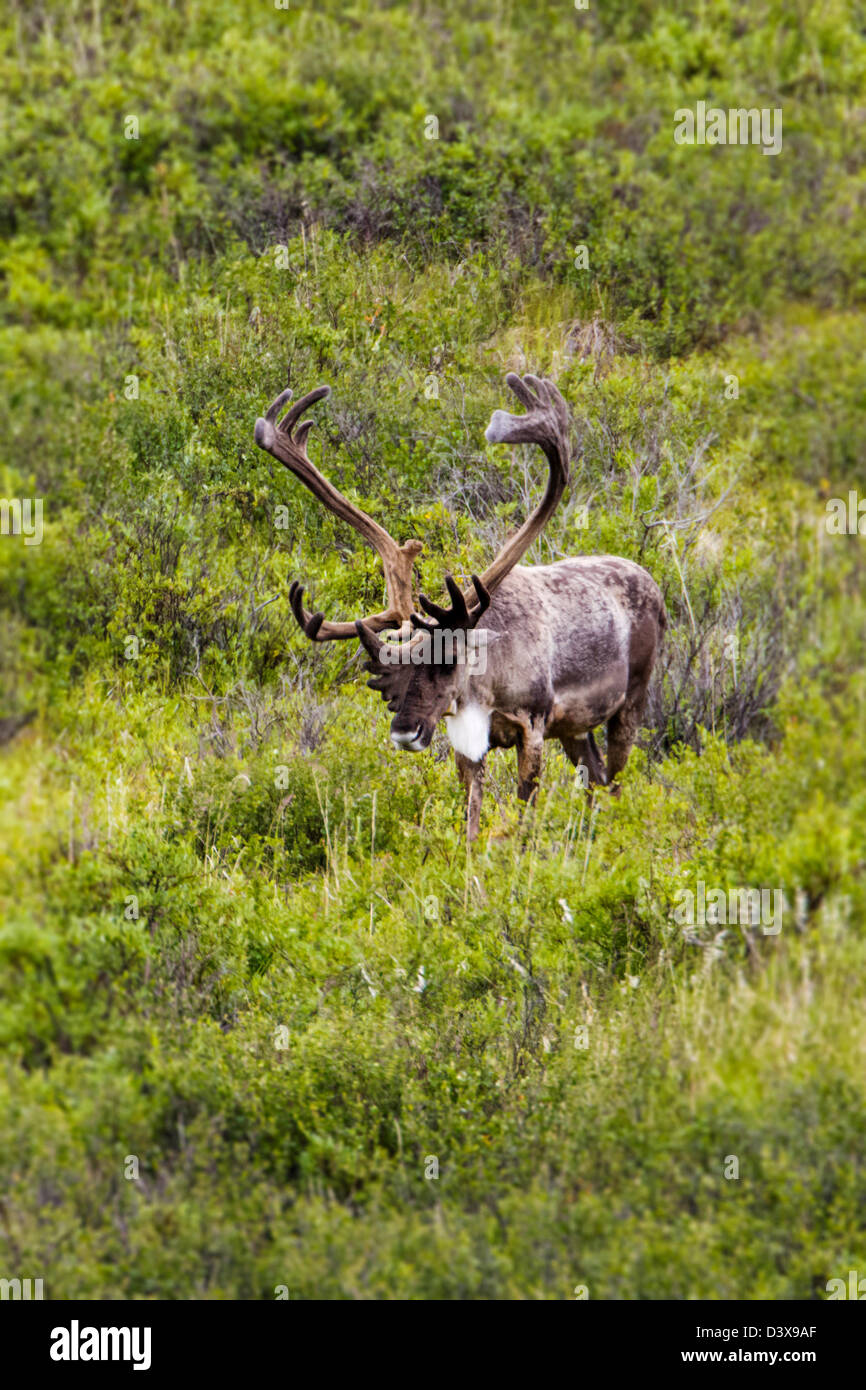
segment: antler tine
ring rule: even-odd
[[[478,600],[478,605],[477,610],[472,609],[473,627],[489,606],[491,601],[491,595],[488,589],[474,573],[471,577]]]
[[[279,419],[280,412],[294,394],[288,387],[273,400],[265,414],[255,422],[255,442],[290,470],[328,510],[355,529],[379,554],[384,568],[388,605],[384,611],[369,616],[365,621],[373,631],[408,625],[414,606],[412,594],[412,574],[415,558],[423,547],[421,540],[411,539],[400,546],[388,532],[342,494],[322,475],[309,458],[305,442],[314,422],[310,419],[297,422],[309,407],[330,394],[330,386],[322,385],[304,395]],[[330,622],[320,613],[310,614],[303,606],[303,588],[293,586],[289,596],[293,614],[308,638],[315,641],[342,640],[357,637],[355,622]]]
[[[466,625],[469,616],[465,598],[450,573],[445,579],[445,584],[452,602],[451,610],[445,609],[434,603],[423,593],[419,595],[421,606],[428,615],[435,619],[437,624],[441,627],[451,627],[455,629]]]
[[[331,393],[331,386],[323,385],[305,395],[289,409],[277,426],[279,430],[289,436],[294,425],[307,408],[321,399],[327,398]],[[305,422],[300,426],[296,436],[296,441],[300,439],[301,431],[308,433],[314,422],[310,420]],[[276,399],[286,398],[291,399],[291,390],[287,393],[283,393]]]
[[[266,421],[272,425],[275,421],[281,408],[287,401],[291,400],[294,394],[292,388],[288,387],[276,397],[267,410],[265,416]]]
[[[446,575],[445,582],[452,604],[451,609],[445,609],[432,602],[423,593],[419,596],[421,605],[426,613],[436,621],[428,624],[416,614],[412,614],[412,625],[432,633],[436,626],[453,631],[461,629],[470,630],[476,626],[480,618],[489,606],[492,596],[477,576],[473,574],[472,581],[477,597],[477,603],[471,610],[467,604],[466,598],[451,575]]]
[[[303,606],[304,587],[297,581],[292,581],[289,592],[289,601],[296,620],[310,641],[316,641],[324,620],[323,612],[309,613]]]
[[[420,630],[431,634],[435,632],[440,625],[436,622],[429,622],[420,616],[417,612],[413,612],[410,618],[411,624],[414,631]],[[423,596],[421,596],[422,601],[423,603]]]
[[[529,410],[537,408],[539,404],[535,394],[541,384],[540,379],[528,374],[523,378],[512,372],[506,374],[506,383],[521,402]]]

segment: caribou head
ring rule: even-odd
[[[413,569],[423,543],[414,537],[400,545],[375,521],[338,491],[310,461],[305,447],[312,420],[299,420],[308,407],[329,394],[329,386],[319,387],[279,414],[291,400],[291,390],[282,392],[255,426],[256,442],[292,471],[329,510],[357,530],[378,552],[384,568],[387,604],[383,611],[349,622],[334,622],[304,607],[304,588],[295,580],[289,590],[292,611],[305,636],[317,642],[358,638],[368,655],[369,685],[381,693],[392,713],[391,740],[399,750],[424,751],[443,717],[469,797],[469,834],[478,833],[484,760],[489,747],[518,747],[519,794],[526,800],[536,789],[544,738],[559,737],[572,761],[584,769],[586,781],[606,782],[624,764],[642,714],[647,684],[665,619],[662,598],[651,577],[635,563],[613,557],[579,557],[548,566],[520,567],[518,561],[544,528],[559,503],[568,480],[569,425],[566,405],[552,381],[509,373],[507,383],[525,409],[524,415],[495,410],[485,435],[489,443],[537,443],[550,467],[542,500],[469,589],[462,590],[450,574],[445,580],[451,607],[443,608],[422,594],[414,601]],[[604,721],[608,729],[608,770],[602,763],[591,730]]]
[[[451,609],[441,608],[421,593],[420,604],[432,622],[413,612],[410,618],[413,635],[401,642],[383,640],[360,620],[356,622],[358,636],[371,659],[367,669],[375,674],[368,684],[381,692],[394,713],[390,737],[396,748],[420,752],[428,747],[440,718],[455,718],[460,697],[465,695],[470,677],[484,672],[488,645],[500,635],[478,624],[491,603],[490,591],[476,575],[471,576],[477,601],[471,608],[450,574],[445,581],[451,600]]]

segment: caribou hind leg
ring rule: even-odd
[[[595,781],[602,785],[608,785],[609,777],[605,767],[605,763],[596,743],[593,731],[589,730],[586,736],[586,740],[590,758],[590,767]]]
[[[659,645],[667,626],[667,616],[660,598],[656,609],[648,608],[633,631],[630,656],[630,673],[625,700],[622,706],[607,722],[607,762],[608,778],[611,783],[625,766],[643,719],[650,681]]]
[[[589,731],[585,736],[560,736],[560,742],[573,765],[586,767],[589,785],[607,785],[608,778],[601,755],[597,747],[593,733]]]
[[[608,777],[611,782],[625,766],[638,731],[642,722],[647,696],[647,684],[643,681],[629,692],[625,702],[617,713],[607,722],[607,753]]]
[[[638,731],[641,725],[647,696],[647,684],[641,680],[629,693],[624,704],[607,722],[607,768],[591,731],[582,736],[561,736],[560,741],[571,762],[576,766],[582,765],[587,768],[589,786],[598,785],[609,786],[612,795],[618,795],[621,788],[613,785],[614,779],[625,766]]]

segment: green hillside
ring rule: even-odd
[[[4,523],[0,550],[0,1274],[44,1277],[47,1298],[574,1299],[825,1299],[827,1280],[866,1268],[866,534],[827,527],[829,502],[866,499],[866,10],[857,2],[591,0],[584,12],[563,0],[271,5],[257,0],[9,0],[0,19],[0,496],[42,502],[40,544]],[[570,490],[529,561],[604,551],[640,561],[664,590],[670,623],[643,730],[616,797],[584,791],[557,744],[548,743],[538,806],[520,817],[513,753],[492,754],[480,837],[466,847],[461,794],[444,732],[423,756],[396,753],[355,642],[313,646],[297,629],[287,597],[296,577],[330,618],[355,618],[384,604],[380,560],[253,442],[254,420],[288,382],[298,394],[329,382],[308,447],[319,468],[399,539],[422,537],[421,586],[441,599],[444,574],[479,572],[540,496],[546,471],[540,451],[484,443],[491,410],[509,407],[506,371],[551,375],[573,412]],[[674,114],[697,105],[782,110],[783,148],[675,143]],[[785,894],[779,932],[725,921],[682,926],[677,904],[700,886]]]

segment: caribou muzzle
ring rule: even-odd
[[[426,750],[432,740],[432,728],[428,728],[423,724],[419,724],[413,728],[407,729],[395,727],[398,721],[394,720],[391,726],[390,737],[395,747],[400,750],[418,752]]]

